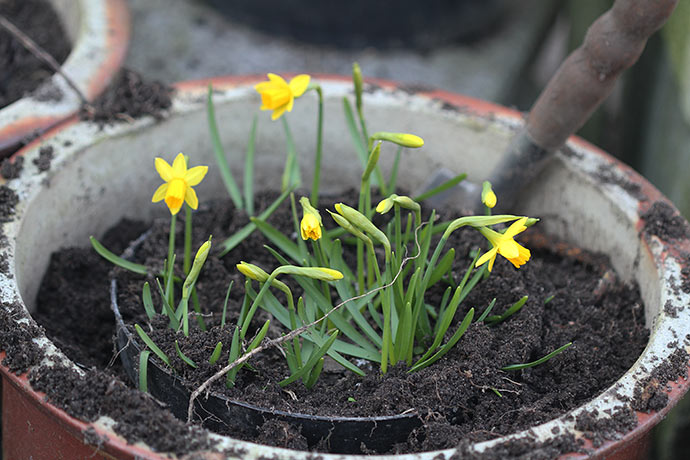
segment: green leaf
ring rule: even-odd
[[[338,335],[337,329],[327,340],[322,346],[314,351],[307,362],[305,364],[298,372],[294,373],[289,377],[278,384],[282,387],[284,387],[308,374],[316,364],[326,353],[331,346],[335,341]]]
[[[216,363],[220,357],[222,350],[223,345],[221,341],[219,341],[213,351],[209,359],[209,363],[212,365]]]
[[[555,350],[543,357],[535,361],[527,363],[510,365],[500,368],[505,371],[514,371],[536,366],[541,364],[547,361],[563,351],[572,345],[572,341]]]
[[[298,246],[282,233],[274,227],[263,220],[252,217],[251,222],[274,244],[282,251],[297,263],[301,263],[301,254]]]
[[[175,348],[178,356],[188,365],[194,368],[198,367],[194,361],[188,357],[182,352],[180,348],[177,339],[175,342]]]
[[[344,96],[343,101],[343,107],[348,130],[351,136],[355,149],[363,169],[365,168],[368,160],[368,153],[362,141],[361,136],[357,127],[352,108],[348,99]]]
[[[239,356],[240,348],[240,336],[241,334],[238,326],[236,326],[233,335],[228,360],[228,364],[230,364],[236,360]],[[235,378],[240,366],[236,366],[226,373],[226,387],[230,388],[234,386]]]
[[[438,263],[434,269],[431,275],[427,288],[435,284],[442,279],[445,274],[451,269],[454,261],[455,253],[455,248],[450,248]]]
[[[510,307],[501,315],[493,315],[486,318],[484,321],[490,325],[494,325],[506,320],[511,316],[519,311],[525,304],[528,299],[528,296],[524,296],[516,302]]]
[[[156,313],[153,304],[150,287],[148,282],[145,282],[143,286],[142,293],[142,301],[148,318],[152,320]]]
[[[428,199],[435,195],[447,190],[453,187],[459,183],[466,178],[467,174],[463,173],[452,178],[440,185],[417,196],[413,198],[415,201],[420,202]]]
[[[247,349],[247,352],[251,351],[257,347],[265,337],[268,331],[270,324],[270,320],[266,320],[266,321],[260,330],[256,335],[252,341]]]
[[[166,365],[171,366],[170,361],[168,357],[152,340],[138,324],[135,324],[135,329],[137,333],[142,340]]]
[[[220,255],[222,257],[243,241],[256,229],[256,225],[253,223],[249,223],[230,237],[224,241],[220,245],[223,249]],[[266,220],[280,205],[289,195],[294,188],[285,191],[265,210],[256,218],[262,220]]]
[[[227,308],[229,297],[234,281],[235,280],[231,280],[228,287],[224,300],[222,312],[221,323],[221,329],[225,328],[226,318]]]
[[[403,147],[398,147],[390,174],[387,189],[388,193],[394,193],[397,186],[397,180],[399,165],[401,158],[401,154]]]
[[[471,308],[456,331],[447,343],[442,346],[432,357],[423,362],[418,362],[411,368],[407,371],[410,373],[423,369],[436,361],[446,354],[460,339],[464,334],[471,323],[474,313],[474,308]]]
[[[214,153],[221,176],[229,195],[237,209],[243,209],[242,197],[232,174],[223,149],[216,121],[215,112],[212,96],[212,86],[209,84],[207,99],[207,113],[209,129]]]
[[[90,241],[94,249],[99,255],[115,265],[132,272],[142,275],[146,275],[148,271],[147,267],[143,265],[128,261],[116,255],[107,249],[97,240],[92,236],[90,236]]]
[[[170,327],[176,331],[179,327],[179,323],[180,325],[179,319],[168,302],[162,287],[159,280],[156,278],[157,287],[163,304],[164,311],[167,315],[170,321]]]
[[[140,353],[139,360],[139,390],[143,392],[148,392],[148,361],[150,354],[150,350],[145,350]]]
[[[555,297],[555,295],[552,295],[548,297],[544,300],[544,304],[547,304],[552,301]]]
[[[285,190],[297,186],[301,183],[301,176],[297,157],[297,153],[292,134],[287,121],[287,117],[282,117],[281,120],[285,132],[287,147],[287,156],[286,160],[282,186],[281,190]]]
[[[321,373],[325,361],[322,356],[317,362],[310,374],[304,383],[307,389],[311,389],[318,379]]]
[[[496,301],[496,298],[493,298],[489,305],[487,307],[482,314],[477,320],[476,322],[481,322],[485,320],[485,319],[488,315],[495,305]]]
[[[244,183],[244,199],[246,211],[250,216],[254,215],[254,194],[253,190],[254,168],[255,143],[257,122],[258,118],[255,114],[253,120],[245,158]]]

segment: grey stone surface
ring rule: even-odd
[[[559,2],[548,0],[526,0],[509,3],[509,9],[502,22],[483,38],[467,45],[453,44],[424,53],[401,50],[383,52],[372,48],[346,51],[309,45],[269,36],[227,19],[200,0],[129,0],[132,17],[132,41],[126,65],[149,77],[169,82],[229,74],[256,74],[290,72],[350,74],[352,61],[359,61],[365,76],[390,79],[411,84],[422,84],[498,102],[511,103],[510,94],[542,40]]]

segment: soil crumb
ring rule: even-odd
[[[643,231],[648,235],[653,235],[665,240],[673,239],[690,238],[690,227],[683,217],[677,213],[671,205],[662,201],[656,201],[649,210],[644,213],[641,217],[644,221],[644,227]]]
[[[9,158],[4,159],[0,164],[0,174],[4,178],[8,180],[18,178],[22,171],[24,162],[24,157],[18,155],[13,161]]]
[[[5,185],[0,185],[0,223],[10,221],[15,212],[15,207],[18,201],[18,198],[15,192],[10,188]]]
[[[141,75],[131,69],[122,69],[104,93],[89,107],[82,107],[79,114],[81,119],[97,123],[101,126],[118,122],[127,122],[148,115],[152,116],[158,120],[164,118],[166,110],[170,108],[171,103],[172,88],[158,81],[149,82],[143,79]]]
[[[48,145],[40,148],[39,152],[39,156],[33,160],[33,162],[41,173],[50,169],[52,159],[54,154],[54,150],[52,146]]]

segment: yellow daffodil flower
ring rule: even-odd
[[[513,240],[515,236],[526,229],[525,223],[528,221],[526,216],[514,222],[504,233],[499,233],[487,227],[482,227],[478,229],[489,241],[492,245],[492,248],[478,259],[475,266],[477,267],[489,261],[489,271],[491,271],[497,254],[501,255],[511,262],[518,269],[527,262],[531,255],[530,251]]]
[[[322,234],[322,220],[319,211],[311,205],[308,197],[302,197],[299,201],[302,207],[303,213],[303,217],[300,224],[301,239],[306,240],[310,238],[315,241],[321,238]]]
[[[163,159],[158,156],[155,160],[155,167],[160,176],[165,182],[155,192],[152,198],[152,202],[158,202],[164,199],[172,215],[176,215],[179,211],[185,201],[192,209],[197,209],[198,205],[198,199],[196,193],[192,187],[197,185],[202,181],[208,170],[208,166],[196,166],[188,170],[185,156],[180,152],[175,159],[172,166]]]
[[[262,103],[261,110],[274,110],[271,116],[272,120],[276,120],[286,111],[290,112],[292,110],[295,98],[300,97],[306,91],[310,81],[310,76],[305,74],[298,75],[291,79],[289,83],[278,75],[271,73],[267,73],[269,81],[258,83],[255,87],[256,91],[261,95]]]
[[[495,194],[489,181],[484,181],[482,189],[481,198],[482,203],[489,208],[494,208],[497,202],[497,198]]]
[[[303,217],[300,224],[301,236],[303,240],[311,239],[315,241],[322,237],[322,233],[321,226],[317,218],[313,214],[309,213],[304,213]]]

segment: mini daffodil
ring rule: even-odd
[[[489,208],[493,208],[497,202],[497,198],[495,194],[492,189],[491,183],[488,181],[484,181],[482,189],[481,198],[482,203]]]
[[[198,205],[198,199],[196,193],[192,187],[198,185],[204,178],[208,170],[208,166],[198,166],[188,169],[185,157],[182,153],[179,153],[173,162],[172,166],[163,159],[158,156],[155,160],[155,168],[165,183],[160,186],[155,192],[152,198],[152,202],[158,202],[164,199],[172,215],[177,215],[185,201],[192,209],[197,209]]]
[[[303,217],[300,224],[300,228],[301,236],[303,240],[311,239],[315,241],[321,238],[322,234],[322,227],[321,229],[322,222],[319,211],[312,206],[311,205],[307,197],[303,197],[299,200],[303,210]]]
[[[497,254],[501,255],[511,262],[518,269],[527,262],[531,255],[530,251],[513,240],[515,236],[526,229],[525,223],[527,222],[527,217],[523,217],[516,221],[503,233],[499,233],[487,227],[482,227],[478,229],[489,241],[492,245],[492,248],[479,258],[475,266],[477,267],[489,261],[489,271],[491,271]]]
[[[261,95],[262,103],[261,110],[274,110],[271,116],[272,120],[276,120],[286,111],[290,112],[292,110],[295,98],[300,97],[306,91],[310,81],[310,76],[305,74],[298,75],[291,79],[289,83],[278,75],[271,73],[267,73],[269,81],[258,83],[255,87],[256,91]]]

